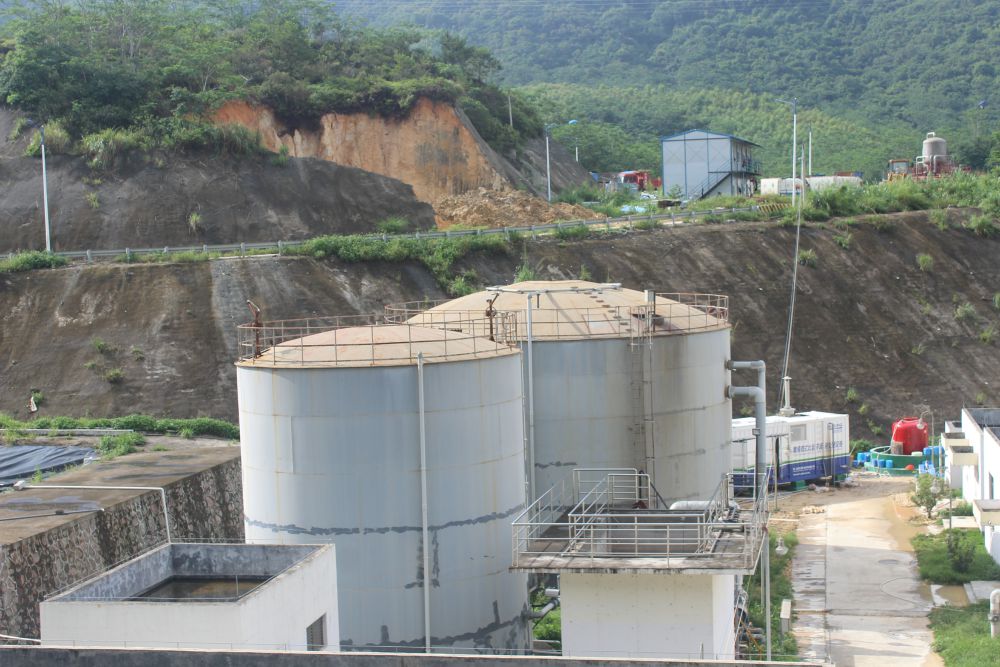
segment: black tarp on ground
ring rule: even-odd
[[[82,463],[87,458],[94,458],[94,450],[86,447],[64,446],[16,445],[7,447],[0,447],[0,487],[9,486],[18,480],[31,478],[38,470],[44,472]]]

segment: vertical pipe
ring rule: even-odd
[[[535,455],[535,422],[533,374],[533,359],[532,294],[528,293],[527,298],[526,325],[527,329],[527,378],[528,400],[528,416],[529,494],[528,503],[534,502],[537,497]]]
[[[424,361],[422,352],[418,352],[417,357],[419,428],[420,454],[421,519],[422,535],[423,602],[425,645],[425,653],[431,653],[430,593],[431,581],[429,531],[428,524],[427,478],[426,434],[425,421],[424,382]]]

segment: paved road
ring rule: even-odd
[[[823,513],[802,515],[798,530],[800,542],[793,564],[793,588],[798,616],[793,629],[803,658],[822,658],[828,655],[838,667],[938,667],[944,663],[931,650],[932,637],[926,618],[931,606],[927,589],[918,579],[915,558],[909,547],[909,539],[916,531],[907,524],[910,508],[898,506],[890,496],[826,505]]]

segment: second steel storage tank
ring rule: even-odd
[[[634,468],[648,472],[661,495],[672,500],[709,498],[729,469],[731,404],[725,393],[729,382],[730,332],[727,297],[701,294],[657,294],[584,281],[530,281],[494,288],[429,307],[425,302],[386,307],[389,320],[459,330],[459,322],[484,314],[516,314],[516,331],[501,331],[521,342],[525,379],[527,436],[529,492],[535,498],[578,468]]]
[[[237,364],[246,534],[248,542],[335,543],[337,551],[341,640],[344,648],[399,647],[423,650],[439,647],[464,647],[519,652],[530,648],[526,575],[510,572],[509,521],[525,504],[520,353],[495,336],[493,341],[464,333],[406,325],[376,326],[350,318],[264,322],[240,327],[240,359]]]

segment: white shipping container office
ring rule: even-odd
[[[697,129],[693,129],[675,135],[661,137],[663,179],[663,190],[665,194],[680,189],[682,199],[692,200],[719,195],[736,195],[751,196],[757,192],[760,172],[760,163],[754,156],[754,149],[759,148],[757,144],[732,135]]]
[[[787,417],[777,415],[767,416],[767,439],[768,443],[767,464],[774,467],[776,483],[781,484],[847,474],[850,468],[849,433],[849,415],[810,411]],[[756,453],[755,429],[755,418],[747,417],[732,420],[732,469],[738,483],[748,483],[753,472]]]

